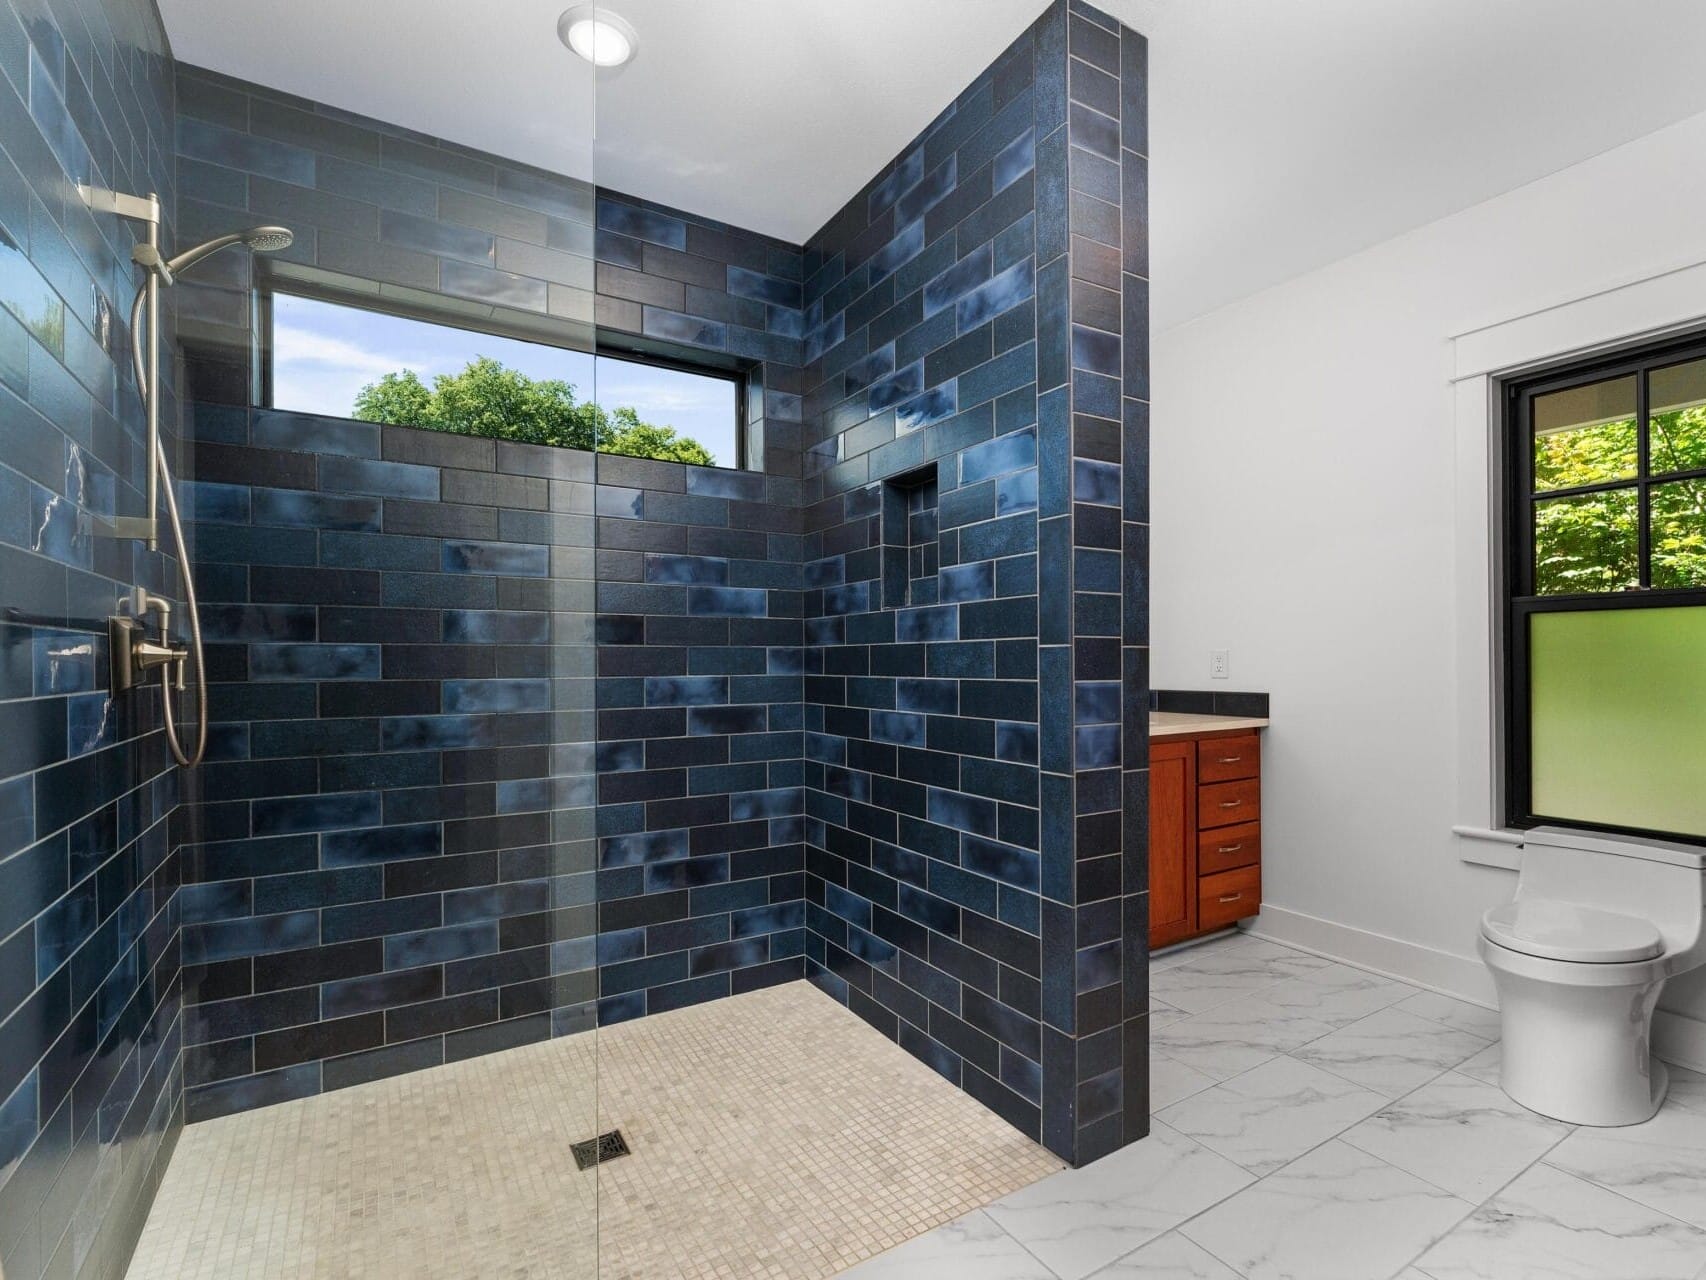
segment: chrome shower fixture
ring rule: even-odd
[[[114,521],[114,536],[140,538],[151,552],[158,549],[158,508],[163,499],[184,587],[189,636],[187,647],[171,640],[169,601],[137,587],[133,615],[109,618],[111,690],[115,695],[137,686],[151,670],[160,670],[165,734],[174,758],[183,766],[197,765],[205,753],[208,717],[205,666],[198,604],[173,483],[160,442],[159,407],[159,289],[173,285],[179,274],[227,246],[242,245],[256,252],[280,251],[293,243],[293,232],[281,226],[258,226],[212,239],[166,259],[160,249],[161,206],[157,196],[139,197],[80,185],[79,192],[90,209],[145,223],[147,239],[132,248],[131,259],[146,272],[130,310],[131,350],[134,374],[146,417],[146,513],[140,517],[120,517]],[[186,750],[175,719],[174,694],[186,691],[185,666],[193,667],[197,709],[194,741]],[[151,612],[158,616],[158,639],[150,639],[145,620]]]

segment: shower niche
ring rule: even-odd
[[[932,465],[883,481],[881,514],[882,538],[882,609],[891,610],[938,604],[938,573],[943,560],[939,513],[940,503],[937,466]]]

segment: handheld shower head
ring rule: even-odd
[[[245,243],[253,252],[276,252],[289,247],[294,241],[293,232],[288,228],[280,226],[260,226],[246,230],[243,234]]]
[[[274,252],[287,248],[293,243],[294,235],[290,229],[274,225],[263,225],[215,238],[180,253],[162,263],[167,276],[174,276],[224,248],[241,244],[256,252]]]

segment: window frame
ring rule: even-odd
[[[1681,340],[1674,338],[1512,379],[1502,384],[1502,437],[1501,590],[1503,753],[1503,807],[1506,826],[1521,831],[1544,825],[1654,837],[1706,846],[1706,836],[1535,814],[1532,802],[1532,750],[1529,687],[1529,620],[1538,613],[1674,607],[1706,607],[1706,588],[1651,586],[1651,489],[1654,485],[1706,479],[1706,467],[1654,476],[1650,468],[1649,378],[1653,370],[1706,357],[1706,335],[1696,334]],[[1536,491],[1533,485],[1532,405],[1537,396],[1631,375],[1636,381],[1637,474],[1587,485]],[[1534,594],[1535,502],[1617,490],[1636,491],[1639,586],[1618,591]]]
[[[506,324],[495,315],[480,323],[473,317],[351,290],[322,286],[297,279],[269,275],[255,288],[252,330],[255,336],[251,403],[258,408],[297,412],[273,404],[274,300],[278,294],[467,332],[519,341],[599,358],[606,358],[726,381],[732,384],[735,461],[729,464],[709,463],[709,469],[748,471],[748,400],[754,362],[612,331],[607,338],[604,326],[590,325],[595,338],[590,351],[567,340],[554,340],[549,331],[526,324]]]

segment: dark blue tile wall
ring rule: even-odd
[[[804,751],[808,975],[825,990],[1022,1129],[1074,1163],[1089,1160],[1147,1132],[1146,765],[1146,708],[1146,311],[1143,39],[1092,8],[1060,0],[805,247],[806,476]]]
[[[496,305],[495,319],[519,334],[584,349],[597,333],[605,344],[668,349],[746,374],[746,453],[751,469],[784,476],[800,475],[801,251],[774,239],[650,203],[201,69],[180,67],[178,148],[183,235],[213,235],[244,223],[281,222],[296,230],[297,243],[278,259],[256,266],[239,254],[217,260],[184,295],[184,332],[198,353],[198,395],[232,401],[246,399],[250,382],[249,292],[258,269],[360,294],[376,283],[405,287],[417,307],[437,295],[453,316],[471,300]]]
[[[185,488],[196,535],[213,719],[209,760],[188,775],[176,826],[185,868],[186,1110],[193,1120],[512,1046],[592,1025],[595,997],[593,456],[404,428],[201,404],[194,411],[198,479]]]
[[[598,549],[598,712],[599,1018],[608,1023],[803,977],[805,944],[802,734],[802,548],[798,480],[599,455]]]
[[[0,1190],[0,1272],[12,1278],[121,1276],[181,1126],[179,867],[167,833],[178,784],[160,729],[158,694],[151,690],[116,703],[108,697],[105,621],[137,585],[176,597],[176,563],[99,531],[116,514],[142,514],[144,473],[142,415],[128,371],[113,360],[129,339],[119,324],[102,345],[101,311],[124,315],[134,288],[131,225],[87,212],[76,193],[77,181],[138,193],[157,191],[171,209],[173,93],[164,33],[148,0],[7,0],[0,4]],[[175,416],[168,386],[163,417]]]
[[[531,652],[561,636],[534,605],[595,579],[596,690],[572,741],[593,742],[597,817],[572,865],[597,882],[597,1017],[613,1021],[803,973],[1023,1129],[1079,1162],[1141,1135],[1146,1126],[1146,745],[1147,349],[1143,40],[1092,8],[1061,0],[803,249],[199,71],[182,74],[179,155],[185,220],[282,219],[302,234],[281,270],[494,302],[512,328],[563,341],[682,345],[747,370],[755,475],[601,457],[593,484],[569,454],[535,476],[440,454],[476,443],[249,411],[222,422],[210,407],[196,456],[207,593],[232,639],[219,664],[234,701],[219,733],[230,798],[191,809],[207,886],[254,879],[249,891],[209,888],[195,941],[234,1014],[201,1038],[227,1077],[196,1080],[196,1114],[333,1086],[333,1060],[378,1051],[299,1034],[295,1057],[261,1054],[259,1035],[385,1010],[387,1036],[448,1037],[439,1015],[505,1020],[503,1005],[455,1003],[429,977],[457,947],[505,950],[506,895],[501,855],[521,834],[491,826],[477,844],[407,857],[465,881],[391,891],[392,841],[541,804],[540,739],[523,728],[543,692]],[[233,257],[230,277],[187,297],[194,387],[210,400],[247,398],[249,268]],[[472,813],[392,797],[489,787],[493,809]],[[299,858],[258,909],[260,848]],[[452,921],[448,894],[478,890],[478,908]],[[300,985],[320,1002],[273,1000]],[[400,647],[435,655],[399,668]],[[379,1070],[421,1065],[413,1049]]]

